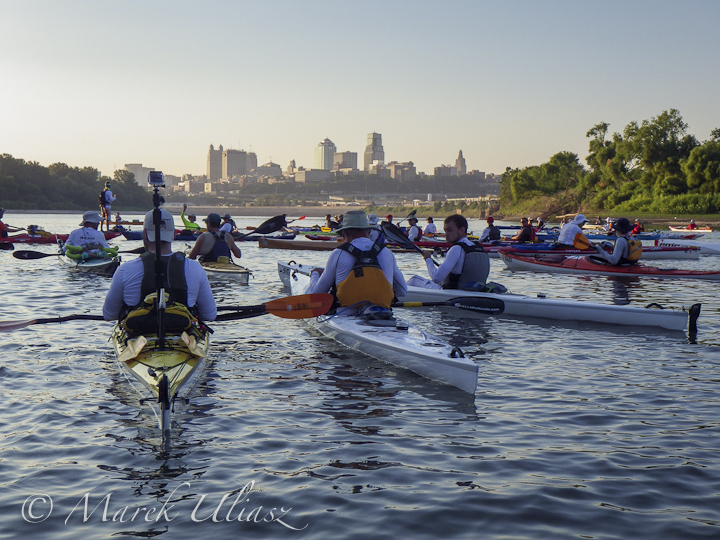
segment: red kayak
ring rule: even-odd
[[[502,260],[510,270],[527,270],[540,272],[613,276],[640,277],[673,278],[686,278],[712,280],[720,280],[720,271],[700,271],[658,268],[636,264],[624,266],[616,266],[601,262],[593,258],[583,256],[577,257],[566,257],[558,255],[523,256],[511,253],[501,252]]]
[[[0,243],[27,243],[50,244],[56,244],[59,240],[65,242],[70,234],[53,234],[44,232],[41,234],[30,234],[26,233],[0,238]],[[103,232],[107,241],[121,235],[120,232]]]

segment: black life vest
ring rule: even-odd
[[[378,261],[378,255],[385,247],[374,243],[368,251],[364,251],[347,242],[336,248],[343,250],[356,258],[352,269],[346,278],[334,288],[333,293],[341,306],[345,307],[367,302],[371,304],[389,309],[395,297],[392,285],[387,279]]]
[[[107,190],[109,189],[105,188],[100,192],[98,199],[99,205],[102,207],[106,206],[107,202],[106,195]]]
[[[207,231],[207,233],[211,234],[215,240],[212,249],[206,254],[201,255],[201,260],[204,262],[216,262],[219,257],[228,257],[229,260],[232,254],[229,246],[225,239],[225,233],[218,234],[216,231]]]
[[[489,226],[490,230],[488,236],[488,240],[492,241],[496,240],[500,240],[502,235],[501,231],[498,226],[497,228],[494,224]]]
[[[463,267],[460,274],[449,273],[442,285],[443,289],[459,289],[465,286],[465,284],[472,282],[486,283],[490,267],[489,257],[483,248],[479,243],[473,242],[471,246],[464,242],[459,242],[454,244],[461,247],[464,252],[464,258]]]

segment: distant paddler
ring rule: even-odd
[[[10,226],[4,223],[2,220],[4,216],[5,210],[4,208],[0,208],[0,237],[8,237],[8,232],[18,232],[23,230],[23,229],[15,227]]]
[[[233,254],[239,259],[241,256],[241,251],[235,243],[232,235],[227,232],[221,232],[221,218],[219,214],[211,212],[205,220],[207,227],[207,231],[203,233],[198,237],[194,246],[188,255],[188,258],[195,259],[199,257],[202,262],[229,262]]]
[[[615,266],[637,263],[641,256],[642,252],[642,242],[629,234],[631,230],[631,224],[627,218],[619,218],[614,224],[614,229],[618,238],[615,242],[614,248],[612,253],[605,252],[601,246],[597,244],[593,246],[598,252],[598,256],[610,264]]]
[[[582,234],[582,226],[588,221],[583,214],[577,214],[570,222],[563,225],[559,234],[557,248],[561,249],[565,248],[570,249],[574,248],[574,240],[577,234]]]
[[[192,232],[196,232],[200,231],[201,227],[196,221],[196,214],[188,214],[186,218],[185,213],[187,209],[187,204],[183,204],[183,209],[180,216],[184,226],[184,230]]]
[[[81,228],[73,231],[69,234],[68,238],[62,247],[63,252],[68,258],[86,260],[84,259],[115,257],[118,252],[118,247],[110,248],[104,235],[98,228],[103,219],[97,212],[92,211],[88,211],[83,214],[82,222],[80,224]]]

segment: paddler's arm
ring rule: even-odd
[[[425,257],[427,269],[431,279],[436,284],[441,285],[445,279],[456,265],[458,262],[463,252],[462,247],[458,246],[452,246],[448,251],[443,262],[439,267],[435,267],[430,258],[433,252],[429,250],[423,250],[423,257]]]
[[[595,247],[599,255],[612,265],[617,265],[623,256],[627,256],[629,245],[627,239],[623,238],[618,238],[615,243],[613,251],[610,255],[602,249],[602,247],[596,244]]]
[[[204,236],[200,235],[197,239],[194,246],[193,247],[190,252],[187,256],[187,258],[192,259],[196,259],[199,254],[203,244],[204,240]]]
[[[112,282],[105,299],[103,307],[103,318],[107,321],[113,321],[118,319],[120,312],[124,305],[123,277],[125,268],[124,264],[119,267],[113,276]]]
[[[185,228],[186,229],[191,229],[195,224],[187,219],[186,220],[185,213],[185,212],[187,208],[187,204],[183,203],[183,209],[180,216],[182,221]]]
[[[241,252],[240,248],[236,245],[234,241],[234,237],[229,233],[225,233],[225,239],[233,255],[237,258],[241,258]]]
[[[336,249],[331,253],[324,271],[320,268],[316,268],[311,271],[311,279],[310,284],[305,293],[329,293],[335,283],[335,279],[337,263],[341,250]]]
[[[186,270],[190,270],[191,276],[198,284],[198,290],[195,305],[197,307],[200,320],[205,321],[211,321],[215,320],[217,313],[216,303],[210,287],[207,274],[198,262],[186,261]]]

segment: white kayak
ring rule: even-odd
[[[217,276],[224,276],[232,278],[242,285],[248,285],[249,281],[250,271],[244,267],[237,264],[233,261],[227,262],[200,262],[201,266],[205,269],[206,273]]]
[[[469,393],[475,393],[478,379],[478,365],[464,356],[461,350],[409,323],[399,320],[375,321],[366,321],[351,315],[338,314],[321,316],[306,322],[324,335],[350,348],[387,363],[410,370],[420,375],[458,388]],[[288,264],[283,268],[279,263],[279,272],[283,283],[290,286],[293,295],[304,294],[310,280],[306,273],[294,272]]]
[[[121,260],[120,256],[109,258],[77,259],[68,257],[64,255],[59,255],[58,258],[60,264],[77,271],[91,273],[108,276],[112,276],[117,268],[120,264]]]
[[[698,248],[700,255],[715,256],[720,254],[720,243],[714,243],[689,240],[678,240],[668,241],[660,240],[660,246],[679,245]]]
[[[428,289],[420,287],[408,286],[407,295],[398,300],[406,302],[430,302],[443,301],[461,297],[472,297],[503,300],[504,306],[503,316],[539,318],[547,320],[570,321],[580,321],[621,325],[629,328],[636,327],[657,327],[670,330],[684,331],[689,325],[693,327],[699,313],[700,305],[696,304],[697,308],[672,308],[658,309],[652,304],[646,308],[621,305],[601,304],[577,300],[548,298],[540,292],[536,297],[511,293],[498,294],[448,289]],[[294,270],[308,273],[313,266],[301,265],[294,263],[278,263],[279,274],[284,284],[290,287],[291,275]],[[694,317],[691,321],[691,311]]]

